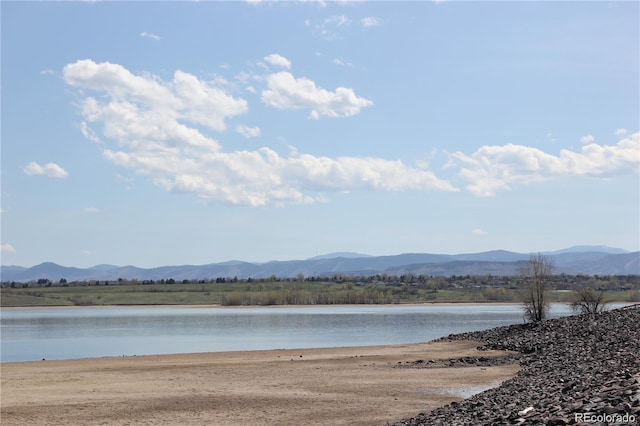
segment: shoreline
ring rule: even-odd
[[[515,376],[521,367],[516,363],[487,366],[472,365],[453,368],[443,364],[452,358],[475,357],[502,357],[507,351],[478,352],[478,342],[461,342],[437,342],[397,345],[310,349],[291,349],[95,358],[53,361],[33,361],[2,364],[2,404],[0,411],[4,425],[53,424],[129,424],[144,421],[147,425],[193,424],[242,425],[246,424],[317,425],[331,424],[358,425],[383,424],[429,408],[433,409],[495,386]],[[434,362],[435,368],[415,369],[410,367],[423,362]]]
[[[541,322],[499,327],[480,331],[451,335],[439,341],[484,341],[481,349],[517,351],[521,368],[516,376],[495,387],[459,402],[454,402],[432,411],[422,413],[393,424],[393,426],[443,426],[476,424],[490,425],[533,424],[558,425],[579,424],[585,421],[590,424],[637,424],[640,417],[640,331],[636,326],[640,321],[640,303],[592,315],[577,315],[552,319]],[[586,417],[606,419],[588,421]]]
[[[297,304],[275,305],[258,305],[226,306],[219,304],[199,304],[195,305],[183,304],[142,304],[98,305],[53,305],[31,306],[22,306],[0,307],[0,310],[41,309],[88,309],[111,308],[204,308],[219,309],[217,308],[232,309],[261,308],[275,309],[282,308],[307,308],[330,307],[375,307],[428,306],[516,306],[521,306],[523,303],[515,302],[497,302],[493,301],[489,302],[468,302],[436,302],[414,303],[370,304]],[[550,305],[566,305],[566,302],[551,302]],[[619,305],[633,304],[633,302],[621,302],[612,304]]]
[[[292,344],[274,345],[232,345],[225,347],[195,347],[172,349],[146,350],[142,348],[125,352],[106,351],[80,354],[75,356],[67,355],[57,355],[53,353],[39,353],[34,356],[13,356],[9,355],[7,360],[0,356],[0,366],[10,363],[37,362],[46,359],[47,361],[110,358],[138,356],[180,355],[194,353],[200,354],[245,351],[280,350],[284,348],[291,349],[338,349],[343,347],[354,348],[366,347],[372,345],[392,345],[403,344],[407,345],[429,341],[443,336],[424,336],[418,339],[397,340],[373,342],[369,340],[361,342],[341,341],[336,345],[308,342],[296,346]],[[98,306],[89,306],[88,315],[90,310],[102,310],[107,311],[121,309],[186,309],[210,309],[214,310],[223,309],[230,311],[248,309],[262,309],[265,313],[269,310],[300,309],[300,311],[291,311],[303,315],[305,309],[327,309],[326,314],[340,313],[342,309],[355,309],[362,308],[371,309],[375,313],[375,309],[394,308],[394,312],[401,312],[402,308],[423,307],[427,308],[431,306],[438,307],[481,306],[489,308],[493,306],[520,306],[520,304],[506,303],[499,303],[483,304],[473,303],[463,304],[435,303],[431,304],[351,305],[278,305],[266,307],[253,306],[233,307],[225,307],[218,305],[210,306],[182,305]],[[35,312],[48,308],[40,307],[30,307],[28,308],[5,308],[7,313],[22,310],[28,315],[27,311]],[[83,309],[83,307],[73,306],[69,307],[58,307],[54,309],[60,311],[66,310],[73,311]],[[628,304],[615,304],[612,308],[628,306]],[[565,305],[558,302],[559,306]]]
[[[280,315],[293,314],[305,316],[320,313],[331,316],[346,313],[364,313],[375,315],[389,313],[395,314],[408,313],[447,312],[451,310],[460,311],[467,309],[457,304],[414,304],[366,305],[346,304],[344,305],[279,305],[264,307],[257,306],[243,307],[226,307],[218,305],[201,307],[192,305],[116,306],[89,306],[87,310],[76,306],[50,309],[38,307],[30,308],[11,308],[4,312],[6,318],[28,316],[57,318],[77,315],[90,316],[139,315],[143,316],[160,315],[178,316],[187,318],[192,312],[204,317],[211,315],[250,315],[257,313],[264,315],[276,314]],[[251,344],[251,337],[240,339],[247,344],[229,344],[221,337],[220,343],[204,345],[191,345],[183,347],[172,345],[146,346],[134,345],[134,347],[124,346],[121,351],[115,347],[110,350],[77,352],[40,350],[22,353],[6,351],[0,359],[0,366],[12,362],[34,362],[70,359],[101,358],[132,356],[174,355],[192,353],[217,353],[235,351],[253,351],[289,348],[329,349],[343,347],[351,347],[356,348],[377,345],[412,344],[428,341],[448,333],[422,333],[406,339],[378,339],[374,336],[370,339],[349,339],[335,340],[319,339],[309,336],[303,340],[283,340],[281,344],[270,344],[266,341],[262,344]],[[490,312],[510,305],[500,304],[484,305],[466,304]],[[511,307],[507,310],[519,309]]]
[[[431,341],[410,343],[379,345],[345,346],[288,348],[266,349],[231,350],[220,351],[162,353],[155,354],[103,356],[79,358],[51,359],[1,362],[0,367],[15,365],[53,363],[58,364],[80,362],[80,363],[130,359],[140,360],[140,362],[160,361],[164,358],[170,358],[175,360],[184,359],[184,360],[209,357],[213,359],[245,357],[250,358],[254,356],[296,353],[314,353],[317,357],[326,352],[332,354],[358,352],[392,352],[396,349],[409,350],[413,347],[417,348],[440,342],[445,337]],[[500,356],[510,353],[506,351],[495,351],[490,353],[491,356]],[[482,342],[474,340],[473,344],[480,346]],[[486,353],[478,351],[479,356]]]
[[[640,419],[640,333],[635,326],[640,320],[640,304],[629,308],[611,310],[595,317],[579,315],[548,320],[541,323],[506,326],[453,335],[425,343],[316,349],[290,349],[170,355],[157,355],[35,362],[8,363],[2,365],[3,400],[0,411],[4,424],[127,424],[143,422],[152,426],[178,423],[232,425],[254,424],[311,425],[337,424],[352,425],[392,424],[398,426],[489,424],[573,424],[576,415],[625,415]]]
[[[165,304],[151,305],[147,304],[115,305],[88,305],[84,306],[76,305],[25,306],[21,307],[16,306],[6,307],[0,307],[0,312],[4,311],[27,310],[46,310],[51,309],[55,310],[100,309],[122,309],[126,308],[147,309],[169,308],[182,309],[227,309],[231,310],[250,309],[289,309],[293,308],[300,309],[329,308],[342,308],[357,307],[361,308],[392,307],[418,307],[437,306],[441,307],[470,306],[522,306],[522,303],[514,302],[493,302],[436,302],[414,303],[382,304],[322,304],[254,305],[232,306],[224,306],[219,304],[203,305]],[[607,304],[608,310],[616,309],[637,304],[637,302],[612,302]],[[570,305],[566,302],[548,302],[548,306]]]

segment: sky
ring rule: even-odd
[[[576,245],[604,245],[633,251],[640,250],[640,4],[636,2],[366,2],[362,1],[108,2],[1,2],[1,264],[31,266],[47,261],[78,267],[106,264],[148,267],[242,260],[254,262],[296,259],[346,251],[377,255],[408,253],[467,253],[501,249],[525,253],[556,250]]]

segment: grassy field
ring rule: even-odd
[[[34,288],[2,288],[0,294],[0,307],[48,306],[134,305],[224,305],[228,306],[247,305],[318,304],[356,304],[405,303],[478,302],[520,302],[520,293],[516,290],[473,289],[443,290],[433,291],[413,288],[409,286],[389,286],[373,284],[358,286],[351,283],[305,282],[284,282],[250,283],[159,284],[68,286],[57,286]],[[607,299],[612,302],[621,302],[630,301],[632,296],[630,291],[607,292]],[[567,302],[571,293],[563,291],[549,291],[549,300],[556,302]]]
[[[68,287],[18,288],[14,289],[5,288],[1,291],[0,305],[4,307],[15,306],[69,306],[76,305],[80,306],[99,305],[163,305],[182,304],[186,305],[205,304],[220,304],[222,295],[226,292],[235,291],[226,284],[165,284],[141,285],[123,285]]]

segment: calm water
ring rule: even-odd
[[[521,307],[517,305],[425,306],[361,306],[349,306],[205,308],[185,307],[111,307],[71,308],[0,309],[1,362],[95,357],[269,349],[356,346],[398,344],[423,342],[454,333],[477,330],[523,322]],[[566,305],[552,305],[551,316],[556,317],[572,314]]]

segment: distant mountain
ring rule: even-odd
[[[572,247],[555,251],[543,253],[546,255],[553,255],[569,253],[595,252],[598,252],[612,254],[622,254],[629,253],[629,251],[622,249],[599,245],[578,245]]]
[[[612,275],[616,274],[629,275],[635,275],[640,274],[640,252],[631,252],[633,253],[614,254],[592,259],[587,261],[576,261],[563,265],[563,270],[572,274],[583,273],[591,275]]]
[[[370,255],[351,252],[333,252],[335,253],[330,253],[313,257],[306,260],[317,260],[330,259],[342,257],[345,258],[353,258],[374,257]]]
[[[0,276],[3,282],[11,281],[24,282],[37,280],[42,278],[57,281],[64,277],[67,281],[132,279],[143,280],[157,280],[166,279],[185,280],[210,279],[219,277],[256,278],[266,278],[274,275],[278,277],[294,277],[300,274],[307,276],[323,276],[337,274],[368,275],[382,274],[397,275],[408,273],[437,276],[464,275],[517,275],[521,264],[529,259],[529,254],[496,250],[486,252],[451,255],[445,254],[410,253],[388,256],[371,256],[354,253],[333,253],[304,260],[274,261],[263,263],[232,261],[202,265],[183,265],[142,268],[131,266],[97,265],[87,269],[68,267],[48,262],[28,268],[17,266],[2,266]],[[601,275],[628,274],[640,274],[640,252],[630,253],[624,250],[608,248],[598,252],[599,246],[581,246],[546,254],[553,262],[556,273]]]
[[[525,261],[504,262],[488,261],[451,261],[451,262],[410,265],[388,268],[385,272],[390,275],[400,275],[410,273],[416,275],[436,276],[469,275],[519,275],[521,267]]]
[[[103,264],[99,264],[101,265],[96,265],[92,267],[88,268],[91,270],[100,271],[106,271],[116,269],[119,267],[115,265]]]
[[[3,274],[6,270],[7,273],[16,273],[21,272],[27,269],[29,269],[28,268],[20,266],[11,265],[9,266],[2,266],[2,270]]]
[[[501,250],[495,250],[486,252],[471,254],[461,254],[455,256],[456,260],[465,261],[476,261],[499,262],[515,262],[523,260],[528,260],[530,256],[529,254],[525,254],[517,253]]]

